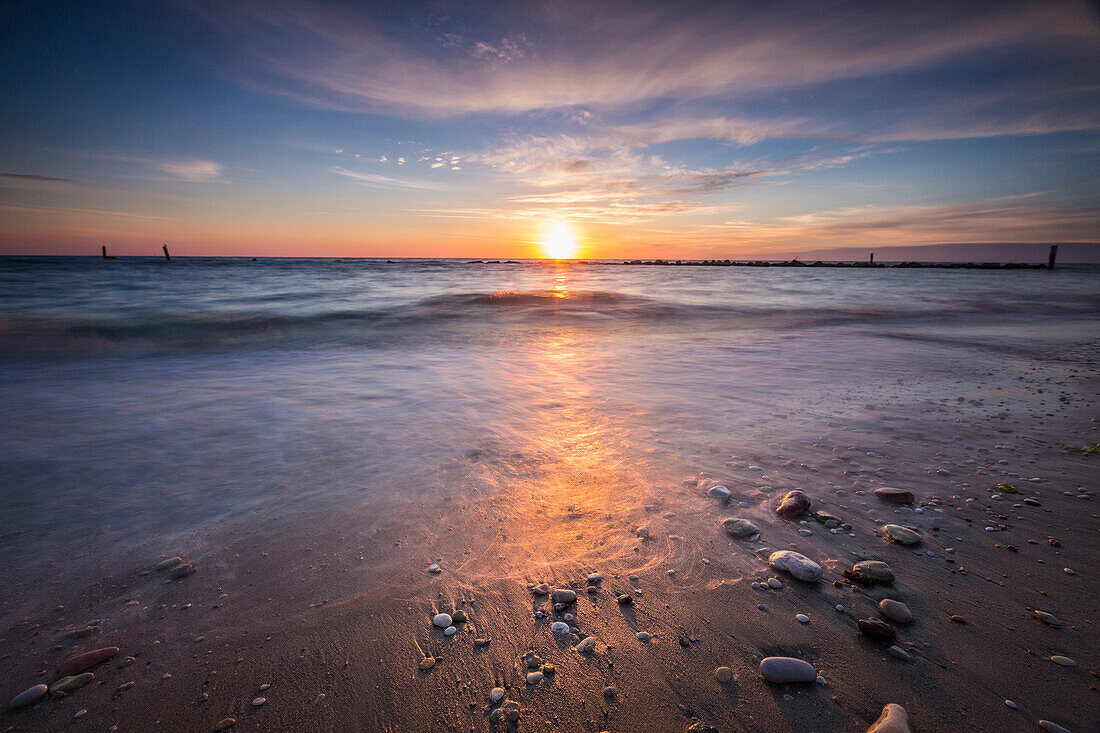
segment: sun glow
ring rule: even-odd
[[[549,226],[545,235],[539,244],[545,257],[553,259],[568,259],[576,256],[579,246],[576,234],[570,225],[566,223],[560,222]]]

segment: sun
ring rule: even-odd
[[[579,245],[576,234],[570,225],[560,221],[549,226],[540,244],[544,256],[551,259],[568,259],[576,256]]]

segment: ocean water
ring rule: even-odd
[[[340,506],[366,511],[452,497],[458,486],[470,491],[470,462],[491,455],[493,468],[473,482],[478,491],[524,491],[594,500],[610,510],[681,484],[684,477],[770,459],[805,466],[822,456],[814,441],[830,430],[866,444],[907,436],[933,454],[935,423],[907,435],[904,423],[959,401],[993,414],[1009,405],[1037,411],[1035,384],[1019,382],[1027,374],[1095,373],[1100,332],[1100,269],[1082,266],[1045,271],[777,269],[706,267],[629,267],[610,263],[481,265],[449,260],[205,259],[124,259],[0,257],[0,528],[0,550],[10,560],[5,580],[32,583],[37,565],[76,552],[98,552],[103,559],[219,526]]]

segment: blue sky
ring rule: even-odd
[[[165,241],[181,254],[538,256],[546,230],[568,228],[579,256],[698,257],[782,256],[837,247],[989,242],[1100,242],[1100,17],[1090,2],[875,3],[379,3],[211,2],[184,0],[168,3],[5,2],[0,27],[0,252],[89,253],[105,242],[120,253],[152,253]]]

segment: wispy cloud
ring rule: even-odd
[[[4,179],[17,182],[38,183],[59,183],[74,184],[83,182],[74,179],[30,174],[23,174],[4,172],[0,172],[0,179]]]
[[[153,166],[174,179],[197,183],[217,183],[222,182],[221,175],[223,168],[219,163],[209,160],[164,160],[162,161],[149,161]]]
[[[400,179],[374,173],[352,171],[340,166],[332,167],[332,172],[365,185],[383,188],[395,188],[437,190],[447,188],[444,184],[438,182],[412,179]]]

